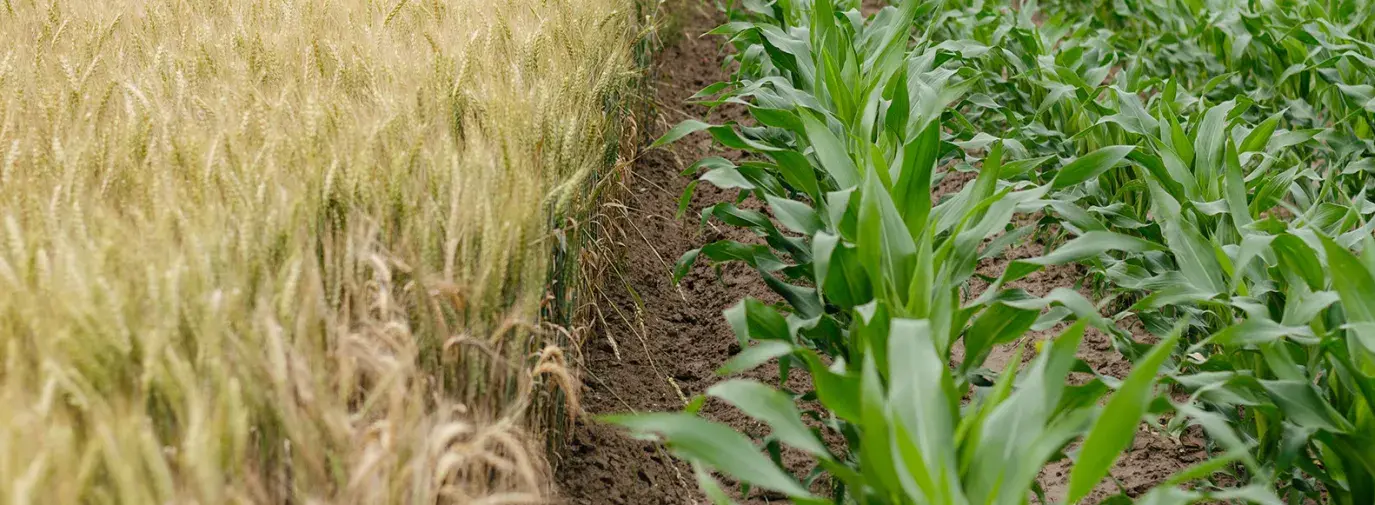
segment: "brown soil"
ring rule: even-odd
[[[680,410],[687,400],[719,380],[713,371],[740,349],[721,312],[744,297],[775,300],[756,272],[738,264],[716,271],[700,262],[677,287],[671,283],[671,266],[686,251],[717,239],[752,240],[748,232],[728,227],[700,229],[697,217],[702,208],[735,196],[701,184],[684,220],[674,219],[679,198],[690,179],[678,174],[688,165],[710,154],[739,160],[741,152],[722,152],[708,137],[698,134],[665,149],[645,151],[634,168],[626,204],[633,219],[627,223],[623,260],[606,281],[605,297],[595,301],[604,320],[580,350],[584,413],[573,428],[567,452],[556,459],[558,485],[566,503],[578,505],[625,504],[705,504],[688,466],[674,459],[657,443],[633,439],[615,427],[597,423],[593,416],[614,413]],[[657,71],[656,102],[663,117],[651,129],[656,136],[680,120],[707,116],[712,123],[744,118],[739,110],[724,108],[713,112],[684,102],[699,89],[728,77],[719,64],[723,55],[719,39],[698,37],[715,26],[722,17],[707,2],[681,0],[670,3],[684,33],[663,49]],[[1195,436],[1179,441],[1143,430],[1131,450],[1110,473],[1133,495],[1203,457],[1201,443]],[[1088,333],[1080,355],[1101,374],[1123,377],[1131,369],[1101,332]],[[1056,287],[1074,287],[1085,275],[1075,267],[1061,267],[1033,274],[1015,285],[1041,296]],[[709,403],[703,412],[707,417],[759,435],[758,424],[720,403]],[[1064,497],[1070,466],[1064,462],[1046,469],[1041,480],[1052,500]],[[1007,251],[1004,258],[987,261],[979,270],[987,276],[999,271],[1010,259],[1037,256],[1042,246],[1030,244]],[[937,188],[938,193],[958,191],[973,175],[952,173]],[[986,366],[999,370],[1013,354],[1011,347],[996,350]],[[778,369],[765,367],[749,375],[767,382],[776,377]],[[1090,497],[1099,500],[1117,487],[1108,481]],[[783,503],[781,498],[755,495],[747,503]],[[1139,328],[1134,329],[1141,341],[1150,341]],[[1032,338],[1051,336],[1059,330],[1039,333]]]
[[[699,394],[716,381],[714,370],[740,349],[721,312],[746,296],[772,300],[772,293],[761,283],[757,273],[742,265],[724,266],[719,277],[708,267],[700,264],[676,287],[671,282],[671,266],[684,252],[711,241],[727,238],[749,240],[748,232],[727,227],[700,229],[696,217],[702,208],[733,196],[708,185],[701,185],[684,220],[675,220],[678,200],[690,179],[678,174],[688,165],[709,154],[738,159],[742,153],[717,151],[706,136],[695,136],[676,143],[671,149],[645,151],[635,167],[627,202],[631,216],[621,268],[607,280],[607,299],[597,300],[607,321],[582,347],[583,403],[586,414],[680,410],[691,396]],[[584,414],[574,428],[566,457],[557,463],[557,480],[569,504],[692,504],[702,500],[689,467],[672,459],[658,444],[631,439],[615,427],[599,424]],[[703,87],[728,77],[719,64],[723,55],[716,39],[697,37],[714,27],[715,9],[704,2],[679,1],[674,6],[683,31],[661,54],[655,100],[663,116],[652,135],[657,135],[678,121],[708,115],[706,108],[684,104],[685,100]],[[742,429],[748,422],[744,417],[712,404],[707,413]],[[721,109],[709,116],[713,122],[742,119],[739,110]]]

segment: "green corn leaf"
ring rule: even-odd
[[[692,466],[695,478],[700,488],[713,505],[734,505],[735,503],[721,487],[717,481],[703,465],[697,462],[693,462]]]
[[[814,209],[806,204],[795,200],[780,198],[769,195],[765,195],[766,200],[778,221],[786,227],[798,233],[809,236],[820,230],[823,226],[819,217]]]
[[[1182,170],[1182,163],[1176,163],[1173,168],[1166,168],[1165,163],[1165,157],[1175,158],[1175,155],[1159,144],[1153,137],[1150,142],[1157,147],[1154,152],[1148,152],[1144,150],[1135,150],[1128,157],[1146,169],[1146,176],[1162,186],[1172,194],[1181,195],[1185,194],[1184,186],[1176,172]]]
[[[1247,198],[1247,188],[1236,148],[1232,142],[1228,140],[1225,147],[1226,170],[1225,175],[1225,198],[1232,221],[1238,231],[1245,235],[1247,227],[1253,220],[1249,210]]]
[[[1077,503],[1091,491],[1107,474],[1120,454],[1129,446],[1148,404],[1151,399],[1151,391],[1159,368],[1171,354],[1182,333],[1183,327],[1178,327],[1168,337],[1158,344],[1137,364],[1118,389],[1110,398],[1101,415],[1086,438],[1071,472],[1067,503]]]
[[[1186,166],[1193,163],[1195,156],[1194,143],[1187,135],[1176,118],[1174,112],[1168,107],[1162,106],[1162,115],[1169,127],[1169,131],[1164,133],[1164,139],[1169,151],[1177,155],[1178,159]]]
[[[893,188],[892,177],[892,167],[888,166],[887,155],[879,145],[875,144],[869,144],[869,154],[866,159],[865,172],[872,175],[877,176],[883,187],[891,192]]]
[[[1208,199],[1216,199],[1217,193],[1210,189],[1218,186],[1218,175],[1222,173],[1221,169],[1223,161],[1224,147],[1224,142],[1226,138],[1227,115],[1236,106],[1235,102],[1228,101],[1208,109],[1203,119],[1194,133],[1195,142],[1197,147],[1197,158],[1194,165],[1194,172],[1199,182],[1205,189],[1203,196]]]
[[[917,251],[917,246],[889,196],[875,177],[868,177],[861,195],[858,234],[856,242],[862,263],[870,278],[876,281],[874,288],[876,296],[885,296],[901,301],[901,289],[905,289],[912,279]]]
[[[936,6],[936,2],[910,1],[899,3],[900,8],[893,18],[893,22],[884,26],[885,30],[879,33],[875,41],[874,50],[870,52],[863,66],[882,76],[888,76],[898,71],[904,58],[912,27],[916,24],[911,21],[923,12],[928,11]]]
[[[1255,485],[1209,492],[1202,492],[1163,485],[1154,488],[1135,501],[1136,505],[1190,505],[1198,503],[1246,503],[1256,505],[1284,505],[1285,503],[1269,489],[1263,486]],[[1210,464],[1206,461],[1199,466]]]
[[[805,129],[803,124],[796,114],[789,110],[763,107],[752,107],[748,108],[752,116],[761,124],[768,126],[779,128],[783,128],[798,133],[805,133]]]
[[[817,354],[808,350],[798,352],[805,362],[818,398],[824,406],[839,418],[852,422],[858,422],[861,414],[860,407],[860,384],[858,378],[831,370],[821,359]]]
[[[745,31],[754,29],[755,25],[752,23],[740,21],[742,22],[729,22],[719,26],[707,32],[705,35],[730,35]],[[725,83],[717,83],[710,86],[703,91],[696,94],[693,96],[709,96],[718,93],[724,86],[717,87]]]
[[[1021,309],[1002,304],[996,304],[979,316],[965,333],[965,360],[960,366],[962,370],[967,370],[971,367],[981,365],[983,360],[994,346],[1012,341],[1026,332],[1037,319],[1039,311]]]
[[[1375,322],[1375,278],[1362,262],[1348,250],[1330,239],[1323,237],[1321,239],[1330,267],[1333,285],[1340,296],[1349,320],[1356,322]]]
[[[1134,150],[1136,146],[1111,146],[1102,148],[1083,156],[1064,166],[1056,175],[1052,182],[1053,189],[1060,189],[1079,184],[1092,179],[1115,166],[1122,161]]]
[[[1187,282],[1182,282],[1183,278],[1176,272],[1171,272],[1165,275],[1172,279],[1180,282],[1176,284],[1167,285],[1155,290],[1132,305],[1129,310],[1133,312],[1150,311],[1174,305],[1181,305],[1207,301],[1212,299],[1216,294],[1201,291]]]
[[[742,135],[736,129],[735,125],[733,124],[711,126],[707,128],[708,133],[720,144],[729,148],[764,153],[784,150],[775,146],[760,142],[751,138]]]
[[[956,443],[960,451],[960,472],[971,494],[972,501],[976,503],[988,502],[981,494],[979,479],[995,481],[1001,479],[1000,472],[989,471],[973,464],[980,459],[977,454],[993,439],[999,438],[1001,434],[997,430],[986,430],[991,414],[1002,406],[1012,393],[1014,383],[1022,364],[1022,356],[1026,346],[1017,346],[994,384],[986,390],[977,405],[973,405],[962,415],[956,430]],[[991,473],[999,473],[988,479]]]
[[[971,223],[980,221],[985,214],[984,210],[979,210],[980,204],[992,203],[987,200],[993,196],[1001,173],[1004,143],[999,140],[991,146],[977,177],[975,183],[971,189],[967,210],[963,213]]]
[[[857,195],[859,188],[848,188],[850,189],[826,192],[825,199],[829,223],[843,233],[848,230],[852,230],[850,221],[857,219],[857,208],[854,204],[858,201]],[[848,237],[853,235],[844,235]]]
[[[1226,454],[1206,459],[1172,474],[1161,486],[1178,486],[1196,480],[1209,478],[1214,474],[1226,471],[1228,467],[1240,459],[1238,455],[1232,454]]]
[[[715,372],[719,375],[724,376],[750,370],[770,361],[793,352],[794,346],[788,342],[776,340],[758,341],[754,346],[745,347],[742,351],[731,358]]]
[[[719,156],[710,156],[701,159],[682,171],[680,175],[687,176],[701,172],[705,169],[708,170],[720,168],[736,168],[735,164],[729,160]]]
[[[1303,240],[1293,235],[1287,233],[1276,236],[1270,245],[1279,263],[1280,271],[1292,282],[1300,282],[1306,285],[1311,290],[1322,290],[1325,284],[1326,273],[1315,251]]]
[[[1256,505],[1285,505],[1285,502],[1275,495],[1274,491],[1264,486],[1258,485],[1251,485],[1243,487],[1223,490],[1211,493],[1208,498],[1217,502],[1226,503],[1232,501],[1237,500]]]
[[[840,237],[824,232],[819,232],[813,238],[813,273],[821,294],[827,302],[846,308],[851,308],[869,301],[872,297],[872,284],[860,263],[856,248],[840,242]]]
[[[1188,167],[1189,161],[1169,148],[1159,149],[1161,165],[1174,183],[1162,182],[1163,186],[1169,190],[1171,195],[1178,199],[1201,200],[1202,196],[1199,192],[1199,184],[1194,174]]]
[[[964,502],[963,491],[958,481],[958,473],[953,442],[959,395],[954,392],[952,380],[943,359],[937,354],[929,323],[924,320],[895,319],[892,323],[889,356],[896,363],[903,364],[890,370],[891,387],[888,400],[896,425],[895,445],[898,450],[899,476],[909,495],[924,496],[927,502],[950,503]]]
[[[1039,257],[1014,261],[1009,265],[998,284],[1012,282],[1037,271],[1046,266],[1064,264],[1094,258],[1109,251],[1120,251],[1134,253],[1157,250],[1164,250],[1164,246],[1147,240],[1104,230],[1088,232],[1062,245],[1050,253]]]
[[[1251,467],[1256,467],[1256,462],[1249,452],[1250,447],[1238,434],[1225,416],[1214,412],[1205,410],[1186,404],[1178,404],[1174,407],[1182,415],[1187,417],[1191,423],[1199,426],[1229,454],[1234,455]]]
[[[1178,220],[1174,222],[1162,222],[1161,226],[1167,244],[1174,254],[1181,271],[1189,282],[1197,289],[1206,293],[1215,294],[1223,293],[1226,289],[1222,267],[1218,260],[1213,244],[1199,234],[1196,225],[1186,220]]]
[[[1248,319],[1242,323],[1229,326],[1214,334],[1207,339],[1208,343],[1230,347],[1255,345],[1273,342],[1287,337],[1295,340],[1317,342],[1312,330],[1306,326],[1288,327],[1267,319]]]
[[[1283,116],[1282,112],[1271,116],[1264,121],[1249,133],[1243,141],[1239,149],[1240,153],[1259,152],[1263,152],[1273,136],[1278,125]]]
[[[673,272],[673,280],[675,284],[679,283],[690,271],[696,260],[700,254],[701,248],[686,251],[675,264]]]
[[[729,240],[721,240],[702,247],[697,254],[716,262],[742,261],[756,268],[766,272],[778,270],[787,267],[772,251],[767,245],[747,244]],[[681,258],[679,264],[674,268],[683,274],[687,273],[696,257],[689,257],[694,253],[690,251]]]
[[[772,430],[773,436],[784,443],[818,457],[831,459],[830,453],[803,423],[800,414],[791,398],[779,391],[756,381],[744,379],[733,379],[716,384],[708,389],[707,394],[721,399],[733,405],[751,417],[769,426]]]
[[[725,425],[704,420],[693,415],[682,413],[651,413],[645,414],[609,416],[602,419],[606,422],[619,425],[638,433],[652,433],[661,436],[675,452],[683,456],[706,464],[751,485],[779,492],[789,496],[811,499],[812,495],[799,483],[776,466],[758,450],[756,446],[744,435]]]
[[[807,139],[811,145],[814,153],[824,169],[835,181],[839,189],[853,188],[860,183],[860,174],[854,162],[849,156],[844,142],[833,133],[825,124],[808,114],[802,114],[801,119],[807,134]]]
[[[733,329],[739,342],[746,344],[750,339],[763,340],[791,341],[789,328],[786,320],[773,308],[754,298],[747,298],[727,309],[723,313]]]
[[[1055,157],[1053,156],[1041,156],[1041,157],[1018,160],[1007,163],[1004,165],[1002,170],[1004,178],[1011,179],[1018,177],[1024,174],[1030,173]]]
[[[854,340],[855,348],[864,350],[866,354],[873,354],[880,377],[888,378],[888,366],[891,362],[888,358],[888,338],[891,332],[891,324],[892,319],[887,308],[876,301],[856,307],[853,312],[856,317],[852,327],[851,336]]]
[[[839,236],[823,231],[815,234],[812,238],[813,278],[818,286],[818,292],[825,298],[829,298],[832,291],[840,292],[849,290],[841,278],[832,286],[829,278],[832,266],[832,261],[836,251],[840,246],[841,240]]]
[[[912,110],[908,88],[908,72],[896,72],[886,83],[884,91],[884,97],[890,98],[885,111],[883,121],[883,127],[896,138],[902,138],[906,136],[907,126]]]
[[[824,308],[815,288],[793,285],[780,280],[770,273],[761,271],[763,279],[768,287],[787,301],[798,315],[804,318],[812,318],[821,314]]]
[[[819,200],[822,196],[815,170],[806,157],[794,151],[786,150],[767,153],[767,155],[775,161],[784,180],[793,187],[805,193],[815,201]]]
[[[1080,431],[1085,424],[1065,421],[1064,417],[1052,422],[1066,386],[1066,379],[1076,361],[1076,355],[1088,324],[1082,321],[1075,324],[1051,341],[1022,376],[1015,391],[989,415],[977,444],[977,460],[964,462],[972,465],[972,480],[966,483],[974,503],[991,503],[1008,504],[1021,503],[1051,454]],[[1082,414],[1089,414],[1091,409],[1081,409]],[[1066,417],[1073,418],[1075,414],[1071,413]]]
[[[1099,219],[1078,205],[1068,201],[1060,200],[1050,200],[1050,207],[1058,216],[1062,223],[1078,233],[1082,234],[1093,231],[1102,231],[1107,229],[1106,225],[1099,221]]]
[[[1024,261],[1039,263],[1043,265],[1062,264],[1089,258],[1108,251],[1119,251],[1137,253],[1154,250],[1163,250],[1164,246],[1147,240],[1108,231],[1092,231],[1064,244],[1049,254],[1038,258]]]
[[[1003,303],[1018,308],[1037,311],[1057,305],[1066,309],[1068,313],[1060,313],[1059,317],[1072,313],[1075,317],[1101,329],[1107,329],[1108,325],[1098,312],[1097,308],[1086,298],[1075,290],[1059,286],[1043,297],[1027,297],[1019,299],[1010,299],[1004,298],[998,299]],[[1038,325],[1047,321],[1043,316]],[[987,301],[981,298],[978,302]],[[1045,315],[1053,315],[1052,311]]]
[[[862,471],[871,485],[878,487],[889,495],[897,493],[901,488],[898,478],[890,441],[890,423],[886,411],[887,404],[884,394],[882,381],[878,372],[874,352],[872,348],[865,355],[862,369],[861,404],[861,421],[864,428],[861,432],[861,447],[863,456],[860,462]]]
[[[1344,247],[1337,244],[1330,239],[1322,236],[1321,240],[1326,253],[1333,286],[1340,298],[1349,322],[1368,324],[1375,323],[1375,277],[1357,257]],[[1375,333],[1366,326],[1352,329],[1353,335],[1368,353],[1375,352]]]
[[[855,95],[856,87],[850,69],[854,59],[846,57],[848,52],[841,52],[822,50],[818,55],[820,64],[818,68],[823,85],[820,89],[829,94],[833,105],[833,111],[843,123],[849,123],[851,119],[855,117],[856,99]],[[844,58],[841,63],[836,60]]]
[[[951,253],[945,257],[945,266],[950,283],[963,284],[976,269],[980,246],[987,240],[1006,229],[1016,212],[1018,200],[1006,197],[1006,192],[985,199],[966,214],[965,221],[961,226],[962,230],[958,229]],[[994,243],[988,243],[986,247],[993,247]]]
[[[1170,378],[1188,390],[1193,391],[1196,396],[1213,404],[1223,406],[1256,406],[1269,404],[1258,381],[1252,377],[1240,375],[1235,372],[1201,372],[1196,374],[1178,375]]]
[[[1302,130],[1286,131],[1274,136],[1272,149],[1282,149],[1293,146],[1302,144],[1312,139],[1325,130],[1320,129],[1306,129]]]
[[[1136,501],[1136,505],[1190,505],[1202,500],[1206,499],[1206,494],[1198,491],[1188,490],[1171,486],[1159,486],[1152,489]],[[1119,495],[1120,500],[1104,502],[1104,505],[1118,505],[1134,503],[1132,501]]]
[[[1339,295],[1331,291],[1317,291],[1300,295],[1290,295],[1289,300],[1286,304],[1285,311],[1281,323],[1287,325],[1296,325],[1310,323],[1322,312],[1340,300]]]
[[[763,234],[771,234],[776,233],[776,228],[771,220],[764,213],[754,210],[740,208],[731,203],[720,203],[712,206],[708,209],[711,215],[730,225],[739,227],[752,229]]]
[[[1287,419],[1303,427],[1315,428],[1331,432],[1344,433],[1353,429],[1352,425],[1337,412],[1333,408],[1321,395],[1312,384],[1306,381],[1278,380],[1260,380],[1259,382]]]
[[[1255,259],[1261,256],[1264,251],[1270,248],[1276,236],[1257,233],[1251,233],[1244,238],[1233,261],[1233,275],[1228,287],[1235,293],[1242,289],[1242,280],[1247,270]]]
[[[750,190],[755,189],[755,185],[751,182],[735,167],[719,167],[711,170],[703,174],[699,179],[708,182],[721,189],[733,189]]]
[[[685,120],[672,128],[662,136],[651,144],[649,148],[658,148],[675,142],[688,135],[705,130],[713,126],[702,121],[692,120]]]
[[[930,186],[932,173],[938,156],[940,141],[940,122],[933,122],[922,131],[919,137],[904,147],[904,157],[901,171],[895,184],[892,197],[906,226],[911,237],[918,237],[926,227],[931,208]]]
[[[696,190],[699,180],[694,180],[689,183],[682,194],[679,197],[678,207],[675,215],[675,219],[682,219],[686,214]]]

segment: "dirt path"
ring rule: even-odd
[[[741,266],[724,268],[719,279],[710,268],[700,265],[676,287],[671,284],[671,265],[685,252],[708,241],[727,237],[747,241],[749,233],[729,228],[699,230],[695,217],[702,207],[731,198],[710,185],[700,185],[686,219],[674,220],[678,199],[690,179],[679,174],[686,166],[709,154],[739,159],[741,153],[723,153],[713,148],[710,138],[697,136],[675,144],[671,149],[646,151],[635,168],[627,204],[633,217],[627,230],[625,259],[606,281],[606,299],[596,300],[607,323],[594,332],[582,349],[585,411],[589,414],[675,410],[716,381],[714,370],[739,349],[721,312],[744,297],[771,298],[755,272]],[[688,467],[671,459],[657,444],[630,439],[613,427],[595,424],[585,415],[574,428],[567,457],[559,462],[558,481],[568,504],[697,504],[699,493]],[[661,54],[655,97],[661,117],[651,135],[657,135],[676,122],[705,115],[707,109],[683,103],[693,92],[729,76],[719,66],[722,54],[715,39],[697,37],[715,26],[715,9],[704,2],[685,0],[673,4],[682,31]],[[720,111],[712,121],[739,119],[739,111]]]
[[[595,301],[604,319],[580,350],[585,414],[573,428],[567,453],[556,462],[558,484],[567,503],[575,505],[632,504],[705,504],[687,466],[672,459],[658,444],[632,439],[614,427],[596,424],[590,416],[614,413],[675,410],[718,380],[713,371],[739,349],[721,312],[745,296],[774,300],[756,272],[739,265],[723,268],[720,276],[701,263],[676,287],[671,284],[670,267],[686,251],[722,237],[749,241],[749,233],[728,227],[699,230],[696,215],[704,207],[733,197],[706,184],[700,185],[685,220],[674,220],[679,197],[690,179],[678,172],[704,156],[716,155],[738,160],[742,153],[719,151],[706,136],[694,136],[666,150],[645,151],[634,169],[627,205],[633,218],[626,230],[625,258],[606,280],[605,297]],[[705,116],[706,109],[683,103],[700,88],[729,77],[718,65],[723,55],[718,39],[697,36],[715,27],[722,18],[710,4],[696,0],[669,2],[682,32],[660,54],[655,97],[661,117],[651,128],[654,137],[680,120]],[[1198,439],[1179,441],[1144,432],[1111,473],[1127,490],[1139,492],[1198,459],[1202,452]],[[1131,369],[1100,332],[1088,334],[1080,356],[1101,373],[1122,377]],[[1041,296],[1058,286],[1071,287],[1085,275],[1073,266],[1049,269],[1020,281],[1017,286]],[[704,415],[748,432],[761,427],[734,411],[709,402]],[[1069,477],[1069,464],[1061,463],[1043,471],[1042,480],[1052,498],[1062,497]],[[1011,259],[1040,255],[1041,246],[1030,244],[1009,250],[1003,259],[991,260],[979,269],[986,273],[998,271]],[[937,194],[958,191],[972,174],[952,174],[937,187]],[[742,119],[741,111],[726,109],[709,116],[711,123]],[[1002,348],[989,359],[988,367],[999,369],[1013,353]],[[776,369],[763,368],[752,375],[763,381],[776,376]],[[1093,495],[1100,499],[1117,486],[1107,482]],[[768,497],[753,496],[751,503],[769,503]]]

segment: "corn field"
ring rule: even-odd
[[[595,219],[635,129],[631,111],[643,57],[644,5],[630,0],[284,0],[4,0],[0,10],[0,435],[0,503],[536,503],[550,496],[544,438],[576,410],[577,382],[563,352],[577,336],[575,302],[600,247],[582,224]]]
[[[1375,5],[1368,0],[729,0],[668,3],[646,0],[0,0],[0,504],[284,503],[559,504],[553,471],[581,409],[581,345],[596,332],[602,279],[618,269],[629,222],[675,211],[619,204],[636,170],[658,29],[674,24],[671,8],[720,10],[716,61],[730,76],[693,94],[691,106],[740,112],[740,121],[685,120],[645,148],[707,138],[722,155],[687,161],[677,218],[740,234],[713,233],[662,273],[678,282],[695,269],[745,265],[772,296],[741,299],[722,315],[739,344],[712,387],[684,394],[682,410],[620,413],[589,418],[664,444],[701,490],[696,502],[864,505],[1194,504],[1375,505],[1375,196]],[[1144,488],[1126,488],[1111,473],[1145,436],[1202,439],[1206,455]],[[1088,339],[1102,337],[1130,369],[1114,375],[1083,359]],[[1073,285],[1033,292],[1026,280],[1062,267],[1083,275]],[[736,195],[687,217],[699,186]],[[723,423],[705,410],[724,403],[754,425]],[[1062,490],[1044,484],[1050,472],[1068,474]]]
[[[1375,160],[1375,6],[1364,0],[1123,0],[1114,2],[895,0],[877,9],[856,0],[743,0],[722,3],[728,20],[710,33],[732,48],[723,58],[733,75],[696,93],[694,103],[746,111],[740,122],[681,121],[651,147],[661,147],[704,132],[721,148],[747,152],[743,162],[712,156],[693,163],[684,208],[702,183],[733,192],[738,198],[704,208],[701,223],[746,229],[755,240],[707,242],[680,258],[674,275],[681,278],[697,264],[741,263],[756,271],[778,302],[746,298],[724,314],[742,347],[717,373],[727,377],[772,363],[782,369],[778,383],[730,377],[693,398],[683,411],[611,415],[603,419],[659,440],[691,465],[700,489],[711,503],[733,503],[757,489],[798,504],[973,504],[1086,503],[1141,431],[1176,437],[1193,430],[1206,438],[1208,456],[1144,490],[1111,489],[1094,503],[1375,504],[1375,206],[1370,195]],[[1123,378],[1104,374],[1078,357],[1088,331],[1103,332],[1132,368]],[[1060,288],[1038,295],[1019,287],[1019,279],[1062,264],[1083,268],[1083,290]],[[706,401],[727,403],[763,428],[745,432],[699,414]],[[1049,497],[1040,478],[1049,467],[1067,462],[1068,489]],[[933,185],[962,172],[972,177],[958,191],[934,200]],[[991,351],[1011,347],[1016,356],[997,370],[986,369]],[[1035,243],[1045,251],[1030,257],[1004,257],[1009,247]],[[805,388],[788,381],[789,369],[806,375]]]

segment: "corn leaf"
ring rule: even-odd
[[[744,379],[734,379],[715,384],[707,390],[707,395],[719,398],[733,405],[746,414],[770,427],[774,436],[784,443],[819,457],[830,459],[830,453],[803,423],[799,412],[791,399],[786,394],[756,381]]]
[[[1147,406],[1151,399],[1151,390],[1160,367],[1171,354],[1182,333],[1182,328],[1177,328],[1169,336],[1154,347],[1134,368],[1118,389],[1109,399],[1102,414],[1086,438],[1071,472],[1067,503],[1077,503],[1091,491],[1107,474],[1120,454],[1129,446]]]
[[[832,177],[839,189],[853,188],[860,183],[860,175],[853,160],[847,155],[848,151],[842,141],[823,123],[808,114],[802,114],[801,119],[807,134],[806,136],[813,149],[813,153],[821,163],[822,168]]]
[[[705,130],[713,126],[702,121],[692,120],[686,120],[676,125],[650,145],[650,148],[658,148],[675,142],[688,135]]]
[[[937,353],[929,322],[922,320],[895,319],[892,323],[889,357],[894,361],[905,365],[891,369],[891,387],[888,399],[890,409],[897,424],[895,442],[903,471],[899,471],[899,476],[910,496],[924,496],[924,501],[942,503],[964,503],[963,491],[959,483],[953,440],[958,395],[953,394],[953,384],[944,362]]]
[[[602,418],[606,422],[622,426],[638,433],[652,433],[661,436],[675,452],[713,467],[754,486],[779,492],[792,497],[812,498],[811,494],[800,484],[768,460],[748,438],[728,426],[708,421],[686,413],[651,413],[647,414],[612,416]]]
[[[1056,175],[1052,182],[1053,189],[1061,189],[1091,180],[1115,166],[1126,158],[1134,150],[1136,146],[1112,146],[1103,148],[1083,156],[1064,166]]]

